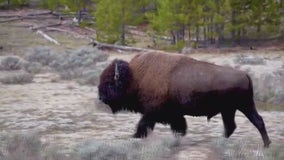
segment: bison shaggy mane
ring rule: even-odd
[[[103,71],[100,77],[100,83],[98,87],[100,100],[109,106],[113,113],[123,110],[138,112],[143,115],[137,126],[137,130],[133,137],[139,138],[146,137],[149,130],[153,130],[156,122],[170,125],[171,129],[175,134],[186,135],[187,124],[184,115],[199,116],[206,116],[208,120],[217,114],[221,113],[224,126],[224,136],[228,138],[234,131],[236,127],[235,120],[235,114],[236,110],[241,111],[259,131],[263,140],[264,146],[268,147],[271,142],[268,137],[263,119],[257,112],[253,98],[253,90],[252,81],[247,73],[228,67],[219,66],[205,62],[195,60],[186,56],[175,54],[147,53],[137,55],[129,62],[116,59]]]

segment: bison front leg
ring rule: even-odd
[[[186,119],[182,116],[178,116],[180,117],[174,117],[176,118],[172,119],[170,123],[171,129],[175,135],[178,135],[185,136],[187,128]]]
[[[236,110],[232,111],[225,111],[221,112],[223,122],[224,126],[224,136],[227,138],[229,138],[236,128],[236,124],[234,118],[235,120],[235,114]]]
[[[147,137],[148,133],[149,130],[153,130],[153,129],[155,125],[155,121],[153,121],[152,117],[149,115],[143,115],[143,116],[140,120],[137,126],[137,130],[135,134],[132,136],[135,138],[143,138]]]

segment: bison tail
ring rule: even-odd
[[[247,90],[245,96],[247,97],[245,97],[243,102],[242,100],[242,106],[246,108],[248,107],[254,109],[255,109],[254,94],[253,87],[253,83],[251,78],[248,74],[247,77],[249,82]]]
[[[253,83],[251,77],[248,75],[247,74],[248,84],[247,89],[243,92],[241,97],[243,98],[239,99],[238,109],[243,112],[247,112],[245,111],[249,108],[254,110],[255,109],[254,94],[253,87]]]
[[[247,76],[248,80],[249,80],[249,84],[248,89],[249,98],[252,99],[254,98],[253,85],[253,83],[251,78],[248,74]]]

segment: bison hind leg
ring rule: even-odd
[[[223,122],[224,126],[224,136],[227,138],[229,138],[232,134],[236,128],[236,124],[234,119],[235,117],[235,111],[236,110],[232,111],[221,112]]]
[[[185,136],[186,134],[187,126],[185,118],[183,116],[180,116],[173,118],[170,123],[170,126],[173,133],[178,136],[178,135]]]
[[[258,130],[260,133],[261,134],[264,145],[264,147],[269,147],[269,146],[271,142],[268,136],[264,122],[262,117],[260,116],[255,108],[255,106],[253,102],[252,105],[249,107],[240,109],[241,112],[245,114],[245,115],[250,121]]]

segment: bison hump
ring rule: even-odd
[[[167,99],[169,92],[169,86],[171,74],[173,70],[178,64],[182,57],[178,56],[173,56],[166,54],[162,54],[149,53],[145,54],[134,57],[130,63],[130,68],[132,69],[133,77],[136,86],[138,90],[138,94],[140,98],[140,101],[146,105],[153,106],[160,106]]]

